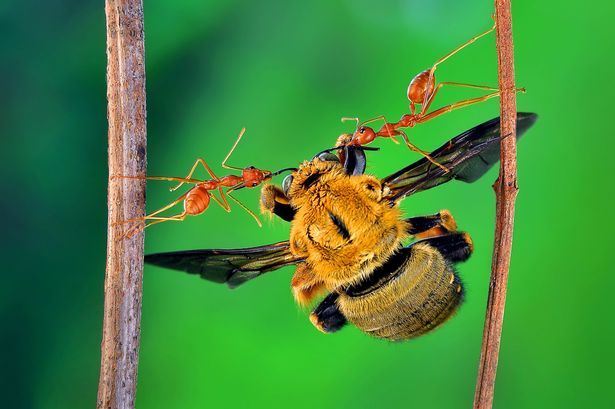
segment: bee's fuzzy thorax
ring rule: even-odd
[[[383,199],[383,189],[379,180],[370,175],[348,176],[340,163],[316,160],[302,164],[296,173],[289,191],[290,203],[298,211],[291,227],[291,250],[298,256],[305,257],[314,274],[321,279],[330,290],[360,281],[373,269],[384,262],[400,246],[403,239],[407,237],[405,224],[401,219],[401,214],[398,206],[390,207],[388,202]]]

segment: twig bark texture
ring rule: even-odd
[[[101,364],[97,404],[97,408],[134,408],[136,385],[140,330],[143,262],[143,233],[138,234],[129,239],[119,240],[122,231],[111,223],[143,216],[145,207],[145,181],[110,179],[108,191],[108,231],[103,331],[101,349]],[[142,0],[106,0],[105,5],[107,25],[107,53],[108,59],[107,74],[109,175],[145,175],[146,165],[146,125],[143,14]]]
[[[496,43],[498,58],[499,85],[501,92],[501,147],[499,176],[494,185],[496,196],[496,227],[492,267],[479,369],[475,391],[474,408],[486,409],[492,407],[506,296],[506,292],[512,244],[515,202],[518,189],[517,182],[516,149],[516,96],[514,76],[514,64],[511,9],[510,0],[495,0],[496,20]]]

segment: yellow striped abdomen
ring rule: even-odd
[[[341,294],[338,300],[338,307],[345,317],[361,330],[372,336],[396,341],[409,339],[423,334],[437,327],[453,315],[462,300],[463,292],[461,281],[451,266],[437,249],[425,243],[417,243],[409,247],[402,249],[381,267],[375,270],[370,284],[364,284],[362,288],[354,287]]]

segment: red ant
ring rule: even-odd
[[[252,188],[257,186],[277,175],[285,171],[296,170],[295,168],[287,168],[274,172],[258,169],[252,166],[245,168],[241,168],[227,165],[226,163],[245,132],[243,127],[235,143],[223,161],[221,166],[226,169],[238,170],[242,172],[242,176],[230,175],[219,178],[202,158],[197,159],[188,174],[185,178],[156,176],[115,176],[111,179],[119,178],[176,181],[181,183],[169,190],[174,192],[185,183],[194,183],[195,186],[169,204],[145,216],[116,223],[114,225],[154,220],[144,225],[141,223],[125,232],[122,238],[130,238],[137,232],[155,224],[167,221],[182,221],[189,215],[199,215],[207,209],[210,203],[210,199],[214,199],[225,211],[230,212],[231,208],[226,198],[228,196],[252,216],[261,228],[262,224],[257,215],[248,208],[230,193],[243,188]],[[176,215],[165,217],[157,215],[181,202],[184,201],[184,211]],[[199,164],[203,166],[212,179],[208,180],[193,179],[192,176]],[[217,190],[220,198],[216,197],[211,191]],[[225,193],[222,187],[229,188]]]
[[[407,96],[410,102],[410,113],[402,116],[397,123],[389,123],[383,115],[360,123],[358,118],[342,118],[342,121],[355,120],[357,124],[355,132],[351,135],[343,134],[338,139],[337,146],[356,145],[364,145],[370,143],[378,137],[386,137],[397,143],[395,137],[400,134],[408,148],[423,155],[430,161],[448,173],[447,168],[439,164],[426,152],[420,149],[410,142],[406,134],[398,128],[410,128],[416,125],[430,120],[445,113],[498,96],[500,92],[499,88],[461,83],[451,82],[441,82],[436,85],[434,73],[437,66],[470,44],[493,31],[496,27],[495,23],[490,29],[468,40],[434,63],[432,67],[417,74],[411,81],[407,90]],[[445,85],[496,91],[480,97],[463,100],[440,108],[430,113],[427,112],[439,90]],[[377,132],[373,129],[363,125],[378,120],[383,120],[384,124]],[[416,104],[422,105],[420,111],[416,112]],[[525,88],[518,88],[517,91],[525,92]]]

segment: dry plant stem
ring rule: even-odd
[[[143,260],[143,234],[139,233],[129,240],[119,240],[122,231],[111,225],[115,222],[143,216],[145,208],[145,180],[109,179],[108,196],[108,224],[107,257],[104,290],[104,316],[101,349],[101,364],[97,403],[97,408],[134,408],[136,385],[140,330]],[[145,80],[142,0],[106,0],[105,5],[107,25],[107,54],[108,139],[109,175],[145,175],[146,165],[146,133]]]
[[[486,409],[492,407],[506,296],[506,292],[512,243],[515,201],[518,189],[517,184],[516,151],[516,98],[514,76],[514,64],[511,9],[509,0],[495,0],[496,20],[496,44],[498,56],[498,64],[499,84],[501,91],[501,135],[508,136],[501,140],[500,173],[493,187],[496,193],[496,226],[492,268],[480,360],[474,402],[474,408]]]

